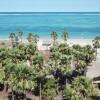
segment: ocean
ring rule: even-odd
[[[40,38],[50,38],[50,34],[52,31],[56,31],[58,33],[58,37],[61,38],[61,33],[65,31],[69,32],[69,38],[75,38],[75,39],[79,38],[83,38],[90,39],[95,37],[96,36],[100,36],[100,12],[0,12],[0,39],[8,38],[10,33],[12,32],[19,33],[17,32],[22,31],[24,33],[24,37],[26,38],[30,32],[37,34]]]

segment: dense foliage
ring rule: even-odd
[[[53,40],[53,44],[50,49],[50,57],[47,63],[44,63],[44,60],[43,55],[37,48],[38,36],[34,34],[30,33],[28,37],[29,44],[23,44],[22,41],[22,32],[18,32],[21,39],[20,43],[15,41],[15,38],[16,34],[12,33],[10,35],[11,42],[12,48],[0,48],[0,82],[12,90],[12,99],[15,100],[14,91],[19,93],[23,93],[26,94],[30,92],[35,94],[35,92],[37,92],[39,96],[40,100],[41,100],[43,96],[43,100],[53,100],[58,97],[58,98],[62,99],[64,94],[67,100],[79,100],[81,99],[79,98],[84,98],[80,100],[88,100],[92,95],[95,95],[95,91],[94,93],[95,88],[92,84],[92,82],[85,77],[85,76],[87,69],[88,64],[89,64],[94,60],[95,56],[95,50],[92,46],[88,45],[87,45],[83,47],[79,45],[73,45],[71,48],[67,43],[68,33],[63,31],[62,36],[64,40],[64,43],[58,44],[56,41],[57,37],[57,33],[52,31],[51,36]]]

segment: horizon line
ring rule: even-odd
[[[22,12],[27,13],[47,13],[45,12],[49,13],[47,12],[52,13],[100,13],[100,11],[29,11],[31,12],[27,11],[14,11],[16,12],[12,11],[0,11],[0,13],[24,13]]]

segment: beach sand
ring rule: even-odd
[[[93,46],[92,45],[92,39],[70,39],[66,42],[71,46],[75,44],[78,44],[82,46],[89,45]],[[38,41],[38,49],[40,50],[44,50],[49,49],[50,46],[49,45],[47,49],[47,47],[42,45],[45,41],[46,42],[50,43],[52,40],[44,39],[42,39]],[[61,40],[57,40],[58,43],[63,43],[63,41]]]
[[[82,46],[89,45],[93,46],[92,45],[92,39],[70,39],[66,42],[71,46],[74,44],[78,44]],[[48,46],[43,45],[45,42],[50,43],[48,44],[53,43],[51,41],[53,40],[49,39],[40,39],[37,44],[39,50],[45,50],[49,49],[50,46],[46,47]],[[0,39],[0,48],[2,45],[3,44],[10,46],[10,44],[9,39]],[[25,43],[27,43],[29,42],[25,39],[24,38],[23,43],[27,44]],[[63,41],[61,40],[57,40],[58,43],[63,43]]]
[[[90,78],[92,78],[100,76],[100,48],[99,50],[98,48],[97,53],[96,61],[93,62],[91,66],[88,66],[88,68],[86,76]]]

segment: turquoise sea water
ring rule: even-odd
[[[98,11],[97,13],[91,12],[84,13],[80,12],[74,13],[73,12],[69,13],[60,13],[62,12],[56,13],[41,13],[37,12],[33,13],[31,12],[29,13],[25,12],[21,13],[17,12],[7,13],[8,12],[4,12],[0,13],[0,38],[8,38],[10,33],[12,32],[16,32],[22,31],[24,32],[24,36],[27,37],[29,32],[32,32],[37,34],[41,37],[39,38],[45,38],[50,37],[50,33],[53,31],[57,31],[60,38],[61,32],[66,31],[68,31],[70,36],[70,38],[94,38],[96,36],[100,36],[100,14]]]

